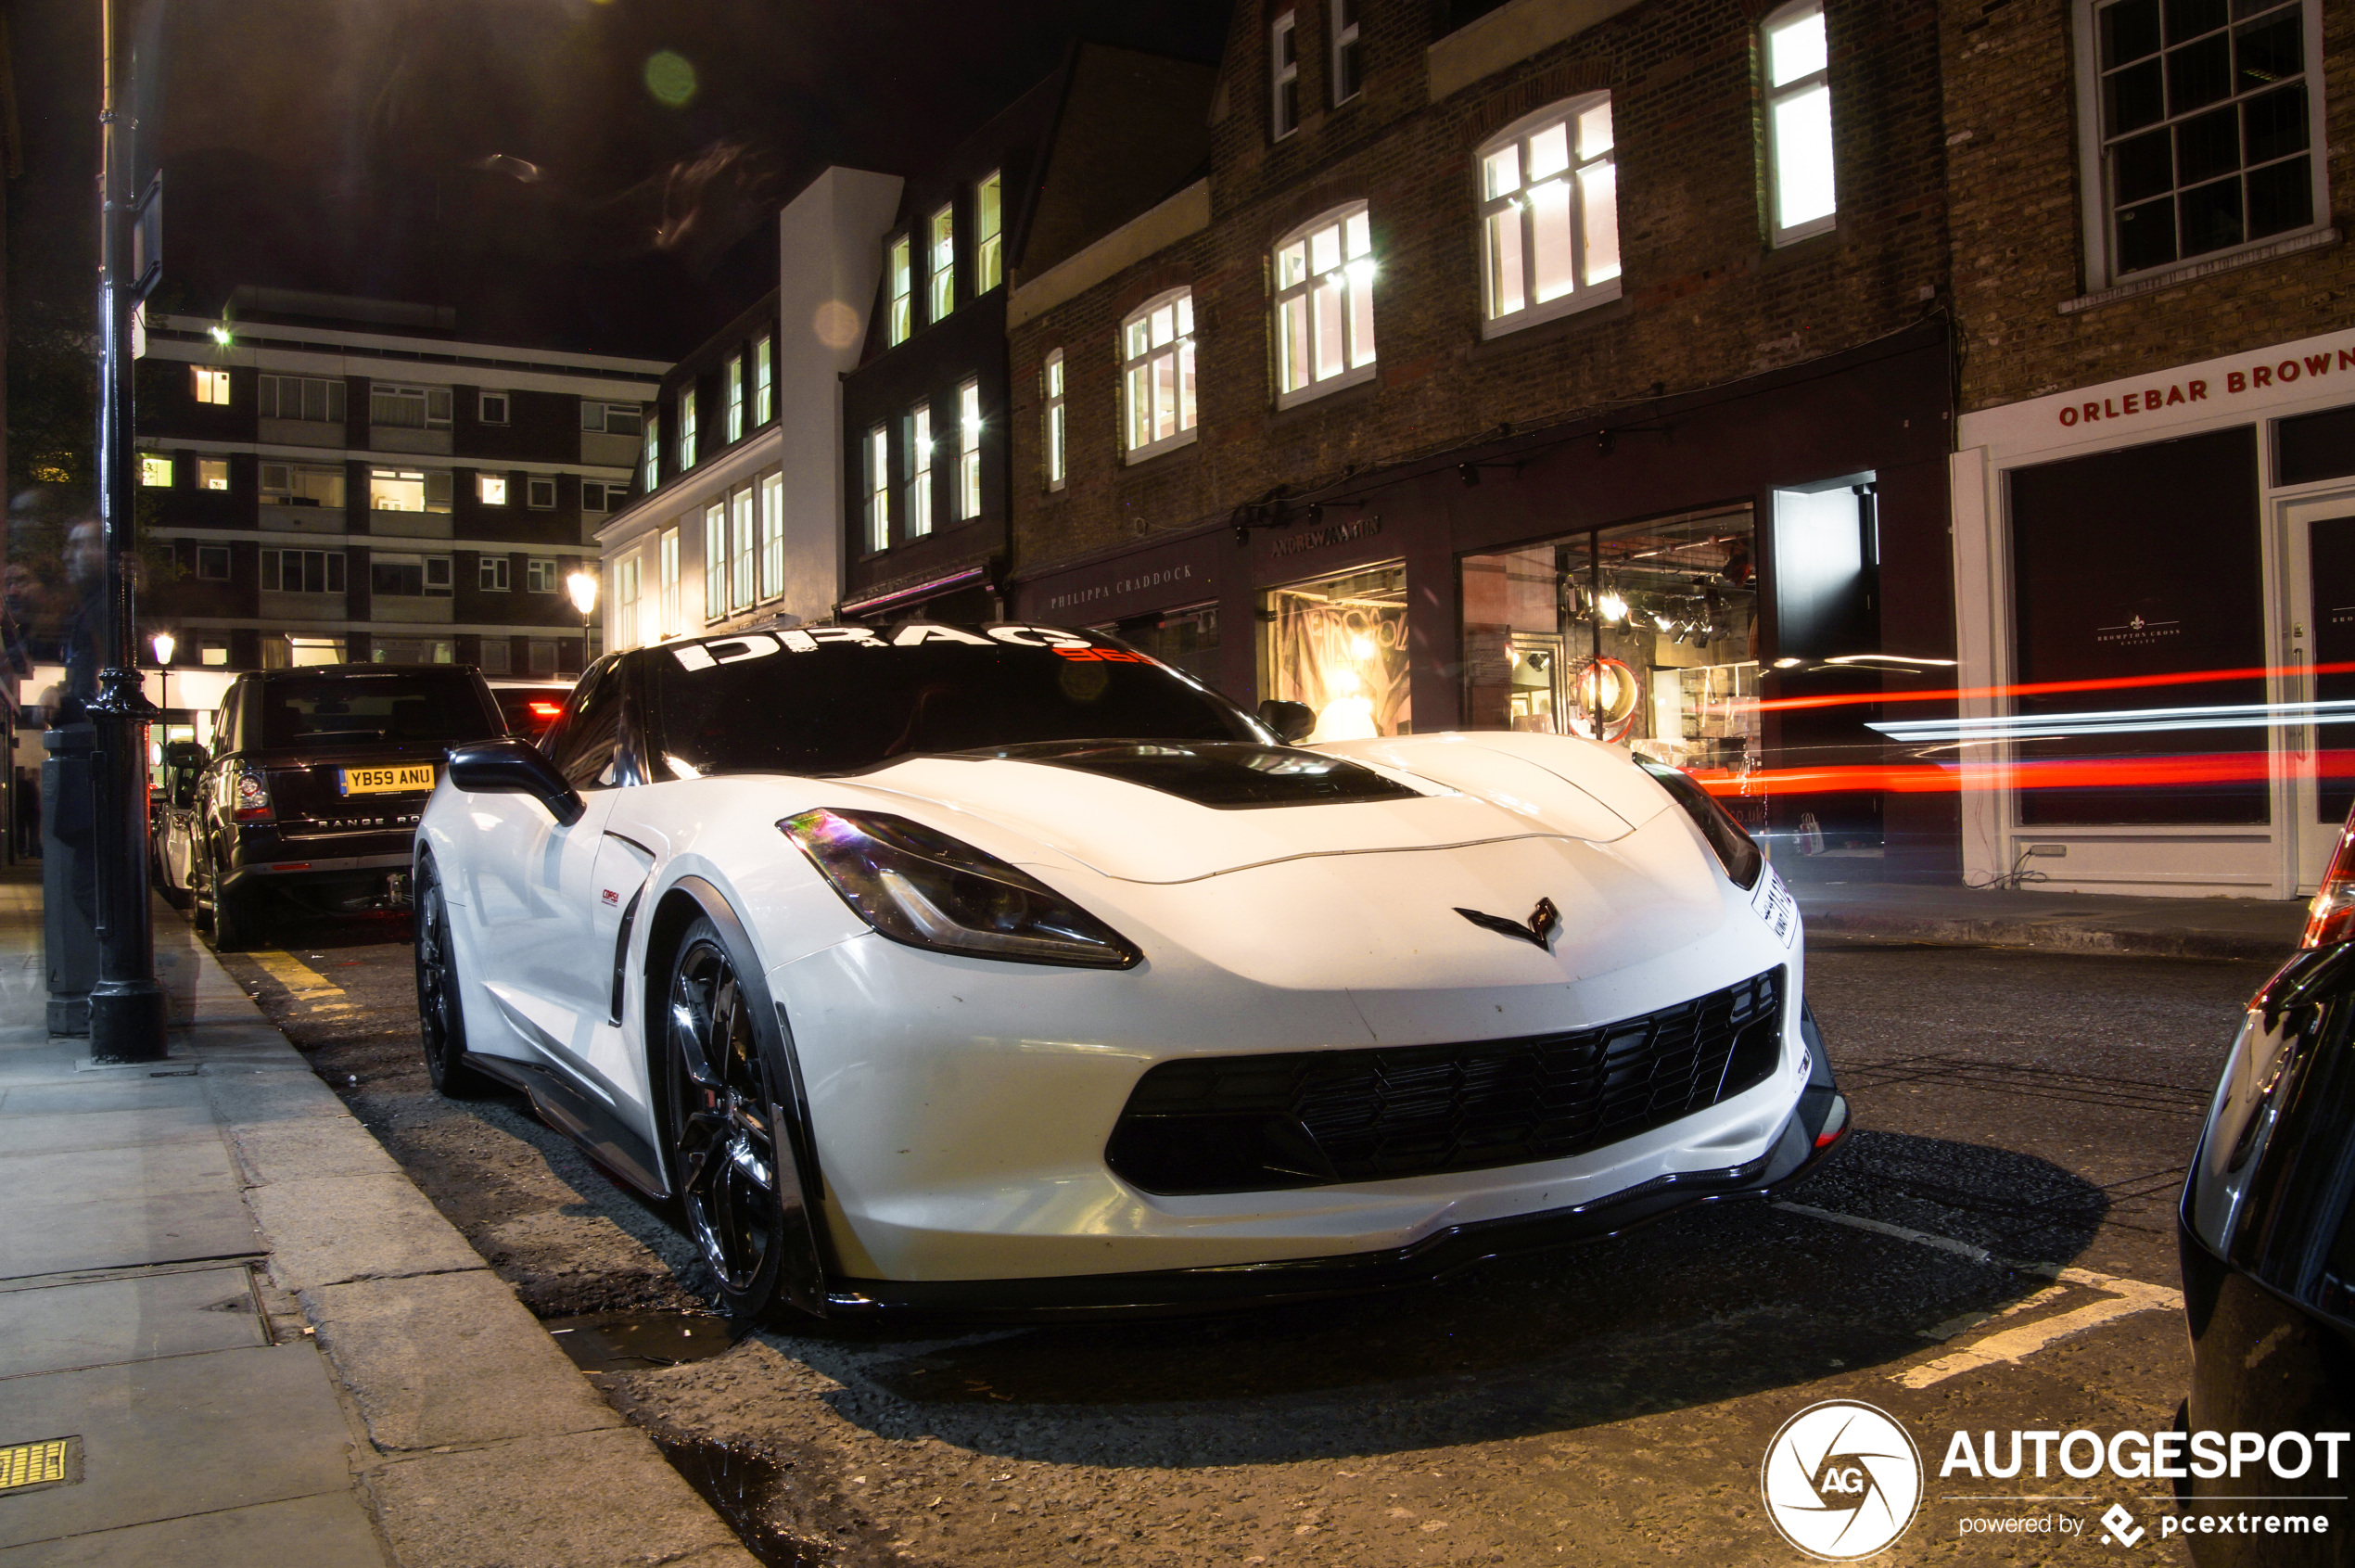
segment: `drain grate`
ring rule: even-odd
[[[0,1494],[27,1491],[48,1486],[72,1484],[81,1481],[81,1437],[74,1435],[0,1447]]]

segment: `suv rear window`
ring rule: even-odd
[[[259,709],[261,748],[266,750],[343,745],[451,744],[499,736],[504,730],[494,708],[486,702],[478,681],[466,675],[406,671],[262,681],[253,706]]]

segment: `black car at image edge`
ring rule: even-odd
[[[252,946],[273,917],[298,909],[317,916],[406,908],[413,835],[449,746],[502,736],[508,727],[482,675],[466,666],[332,665],[258,671],[238,677],[223,701],[214,755],[198,787],[190,878],[197,922],[222,951]]]

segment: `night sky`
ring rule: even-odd
[[[829,161],[910,172],[1055,67],[1077,36],[1215,59],[1225,37],[1224,0],[1037,0],[1018,6],[930,0],[821,5],[803,0],[147,0],[141,114],[143,152],[166,170],[166,308],[212,312],[239,282],[454,305],[461,335],[668,356],[685,351],[773,280],[771,213]],[[28,172],[10,185],[12,287],[20,294],[77,295],[91,274],[87,185],[95,143],[95,3],[19,0],[10,7]]]

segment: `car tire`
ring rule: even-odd
[[[257,900],[249,896],[228,893],[222,886],[222,872],[217,851],[213,853],[208,871],[210,910],[210,933],[211,947],[216,953],[243,952],[257,945],[261,936],[261,924],[257,913]]]
[[[712,1276],[719,1305],[738,1324],[761,1319],[780,1298],[783,1264],[788,1242],[786,1213],[780,1193],[781,1163],[796,1156],[777,1142],[778,1104],[791,1102],[781,1052],[737,984],[737,961],[712,920],[700,916],[681,936],[668,967],[665,1017],[666,1112],[674,1184],[689,1231]]]
[[[466,1038],[458,969],[447,906],[433,860],[429,855],[419,861],[414,899],[416,1002],[423,1052],[430,1080],[437,1092],[451,1099],[476,1099],[495,1088],[486,1077],[465,1064]]]

